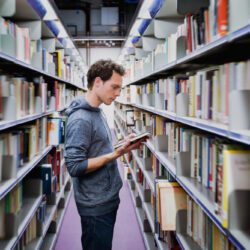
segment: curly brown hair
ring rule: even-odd
[[[102,60],[99,60],[93,64],[91,66],[88,71],[87,76],[88,86],[87,84],[88,89],[92,89],[94,81],[96,77],[100,77],[103,81],[107,81],[108,80],[112,77],[113,71],[124,77],[125,71],[124,67],[118,64],[111,60],[106,60],[100,59]]]

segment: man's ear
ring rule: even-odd
[[[100,87],[103,82],[101,78],[100,77],[96,77],[94,81],[94,87],[95,85],[98,89]]]

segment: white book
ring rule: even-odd
[[[237,88],[238,90],[242,90],[246,89],[247,77],[247,66],[246,62],[240,62],[236,64],[236,80]]]
[[[221,93],[220,91],[221,95],[220,102],[221,111],[220,122],[223,122],[225,115],[226,106],[225,102],[226,98],[226,80],[225,69],[225,65],[221,65],[219,68],[220,74],[220,85]]]
[[[25,59],[25,39],[23,35],[23,33],[20,27],[16,25],[16,58],[22,61],[26,60]]]
[[[61,119],[60,119],[54,118],[56,119],[49,119],[48,121],[50,125],[48,127],[49,144],[52,145],[59,145],[60,135],[60,125]]]

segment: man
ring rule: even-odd
[[[110,250],[112,246],[113,231],[119,202],[119,191],[123,185],[117,167],[117,158],[133,149],[139,148],[144,139],[132,145],[128,139],[134,136],[134,134],[127,139],[125,145],[113,151],[111,135],[108,125],[99,106],[103,103],[109,105],[119,96],[122,85],[122,77],[125,72],[123,67],[110,60],[100,60],[93,64],[90,68],[87,75],[88,81],[88,90],[85,98],[77,99],[73,101],[67,110],[68,120],[66,131],[66,154],[65,158],[68,171],[72,177],[76,204],[81,218],[82,232],[82,246],[84,250],[88,249],[95,250]]]

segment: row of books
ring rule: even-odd
[[[171,181],[167,179],[156,179],[155,186],[156,184],[156,203],[155,201],[156,206],[155,210],[156,222],[159,226],[158,231],[162,237],[166,234],[166,231],[176,231],[176,229],[182,226],[178,223],[185,223],[185,222],[181,220],[178,222],[178,218],[182,212],[186,213],[187,215],[186,231],[181,233],[189,236],[192,240],[198,244],[201,249],[224,249],[231,250],[236,248],[222,232],[218,228],[209,218],[199,206],[199,205],[192,200],[185,192],[177,182]]]
[[[169,231],[174,231],[181,225],[177,225],[177,219],[179,211],[183,210],[187,211],[188,216],[186,228],[187,228],[187,234],[203,249],[236,249],[232,243],[228,239],[206,215],[202,210],[185,192],[172,176],[167,174],[168,175],[161,175],[161,178],[155,178],[155,194],[153,194],[151,200],[143,200],[146,202],[150,202],[154,209],[155,213],[156,228],[156,232],[159,236],[160,239],[166,242],[169,237]],[[145,179],[140,177],[143,174],[139,174],[136,182],[142,185],[144,193],[144,198],[146,197],[146,193],[149,189],[149,186],[145,186]],[[138,197],[139,195],[138,190],[136,192]],[[134,163],[134,157],[131,161]],[[163,180],[162,177],[166,177]]]
[[[209,249],[232,250],[236,248],[231,242],[218,228],[210,219],[198,205],[187,195],[187,206],[186,204],[187,212],[187,219],[186,234],[190,237],[199,245],[201,249]]]
[[[142,130],[151,126],[153,144],[156,151],[156,136],[164,136],[167,141],[165,148],[162,152],[170,158],[175,159],[180,152],[190,152],[190,163],[186,165],[190,168],[190,171],[185,170],[188,178],[195,179],[210,190],[210,196],[214,202],[213,212],[217,215],[223,227],[228,228],[232,218],[228,217],[232,210],[232,206],[229,202],[236,193],[243,192],[247,196],[246,192],[249,192],[250,188],[248,184],[249,174],[249,164],[250,154],[249,147],[241,144],[236,144],[229,140],[204,133],[196,129],[185,126],[169,121],[162,117],[156,116],[137,109],[135,113],[135,119],[142,121]],[[169,175],[162,165],[153,154],[148,153],[146,149],[142,149],[138,155],[142,158],[151,160],[152,164],[152,169],[155,177],[162,176],[167,176],[167,179],[173,181],[173,177]],[[173,160],[174,168],[183,168],[183,166],[176,166],[176,161]],[[125,111],[119,103],[119,112]],[[244,209],[249,206],[246,203]],[[129,106],[121,105],[127,107]]]
[[[229,63],[210,69],[199,71],[194,76],[177,76],[172,78],[160,79],[152,83],[137,86],[136,96],[130,98],[139,104],[150,105],[172,112],[176,113],[179,105],[184,105],[177,102],[177,95],[184,93],[188,95],[186,106],[188,106],[188,116],[193,117],[212,120],[226,124],[228,124],[229,118],[229,111],[230,94],[233,91],[242,91],[250,89],[250,79],[249,74],[250,60],[236,63]],[[144,95],[149,95],[153,94],[152,96],[148,96],[148,101],[144,104]],[[157,99],[162,98],[161,105],[157,104]],[[162,94],[161,98],[158,94]]]
[[[47,154],[40,164],[29,173],[25,179],[18,183],[0,202],[0,239],[6,239],[12,235],[6,234],[6,227],[10,227],[6,221],[9,214],[13,214],[17,216],[22,208],[23,200],[27,195],[23,190],[23,184],[32,179],[41,180],[42,186],[41,194],[43,194],[43,200],[22,237],[19,243],[26,245],[41,233],[41,229],[38,231],[36,231],[38,221],[40,223],[38,228],[41,228],[45,220],[46,210],[46,206],[49,205],[55,204],[55,198],[57,193],[61,191],[64,184],[65,186],[66,169],[65,164],[61,164],[61,160],[63,159],[64,155],[64,151],[63,147],[54,148],[48,155]],[[36,189],[35,185],[33,188]],[[27,184],[26,187],[27,190]]]
[[[159,25],[163,25],[162,29],[166,29],[169,27],[176,27],[176,32],[174,32],[169,28],[168,34],[163,43],[159,41],[157,46],[152,52],[144,51],[144,56],[136,58],[135,56],[131,55],[129,57],[129,61],[127,61],[125,66],[127,70],[127,78],[124,80],[128,83],[146,75],[155,70],[167,64],[176,60],[180,55],[183,56],[194,51],[207,44],[225,35],[229,32],[231,32],[248,24],[249,14],[246,10],[249,6],[248,2],[244,0],[240,7],[233,1],[222,1],[212,0],[210,4],[198,10],[194,13],[188,13],[184,18],[180,17],[175,19],[166,17]],[[242,13],[242,19],[239,21],[237,17],[238,13]],[[178,42],[181,38],[184,42]]]
[[[45,117],[35,120],[34,124],[25,125],[21,125],[16,129],[7,133],[2,133],[0,136],[0,181],[10,178],[16,178],[17,170],[22,167],[25,163],[29,162],[40,152],[48,145],[59,145],[65,143],[65,137],[66,117],[57,115],[49,117]]]
[[[57,147],[52,149],[50,153],[43,159],[41,164],[39,164],[39,176],[42,180],[43,184],[43,194],[48,195],[55,194],[61,191],[62,186],[64,185],[66,174],[66,168],[65,164],[62,164],[62,160],[64,157],[64,150],[63,146],[59,146]]]
[[[35,78],[33,82],[27,81],[26,79],[22,78],[13,77],[5,75],[0,75],[0,120],[12,120],[19,119],[26,116],[31,115],[43,113],[47,111],[56,110],[64,108],[71,103],[75,96],[83,92],[75,90],[66,88],[66,84],[59,83],[56,81],[50,84],[45,83],[42,79]],[[8,112],[11,108],[12,112]]]
[[[0,135],[0,181],[3,179],[14,178],[17,169],[22,167],[26,163],[30,161],[40,152],[47,146],[47,118],[45,117],[36,120],[35,123],[20,126],[16,129]],[[7,157],[6,156],[12,157],[12,160]],[[9,174],[13,172],[13,177]]]
[[[153,138],[158,135],[167,135],[165,146],[166,144],[165,150],[169,158],[176,159],[178,152],[190,152],[190,177],[195,179],[199,182],[203,184],[206,188],[211,190],[213,194],[215,203],[215,211],[220,216],[222,225],[227,228],[228,226],[227,210],[228,198],[233,191],[242,189],[243,185],[245,190],[249,190],[250,188],[248,184],[249,173],[248,168],[250,156],[250,148],[241,144],[236,144],[229,140],[200,132],[199,130],[188,127],[172,122],[170,122],[158,116],[151,116],[152,124]],[[232,176],[237,176],[237,180],[232,181]]]
[[[35,213],[30,222],[28,226],[24,232],[18,243],[18,245],[16,247],[17,249],[23,247],[24,250],[26,246],[31,242],[37,237],[37,213]]]
[[[0,46],[0,51],[18,59],[34,66],[46,72],[68,81],[77,83],[82,83],[82,79],[83,73],[75,62],[71,58],[71,56],[64,56],[64,49],[55,49],[55,38],[49,39],[43,39],[32,40],[31,37],[32,37],[31,32],[35,32],[30,29],[29,22],[24,22],[16,24],[9,20],[6,20],[0,17],[0,33],[1,41]]]

